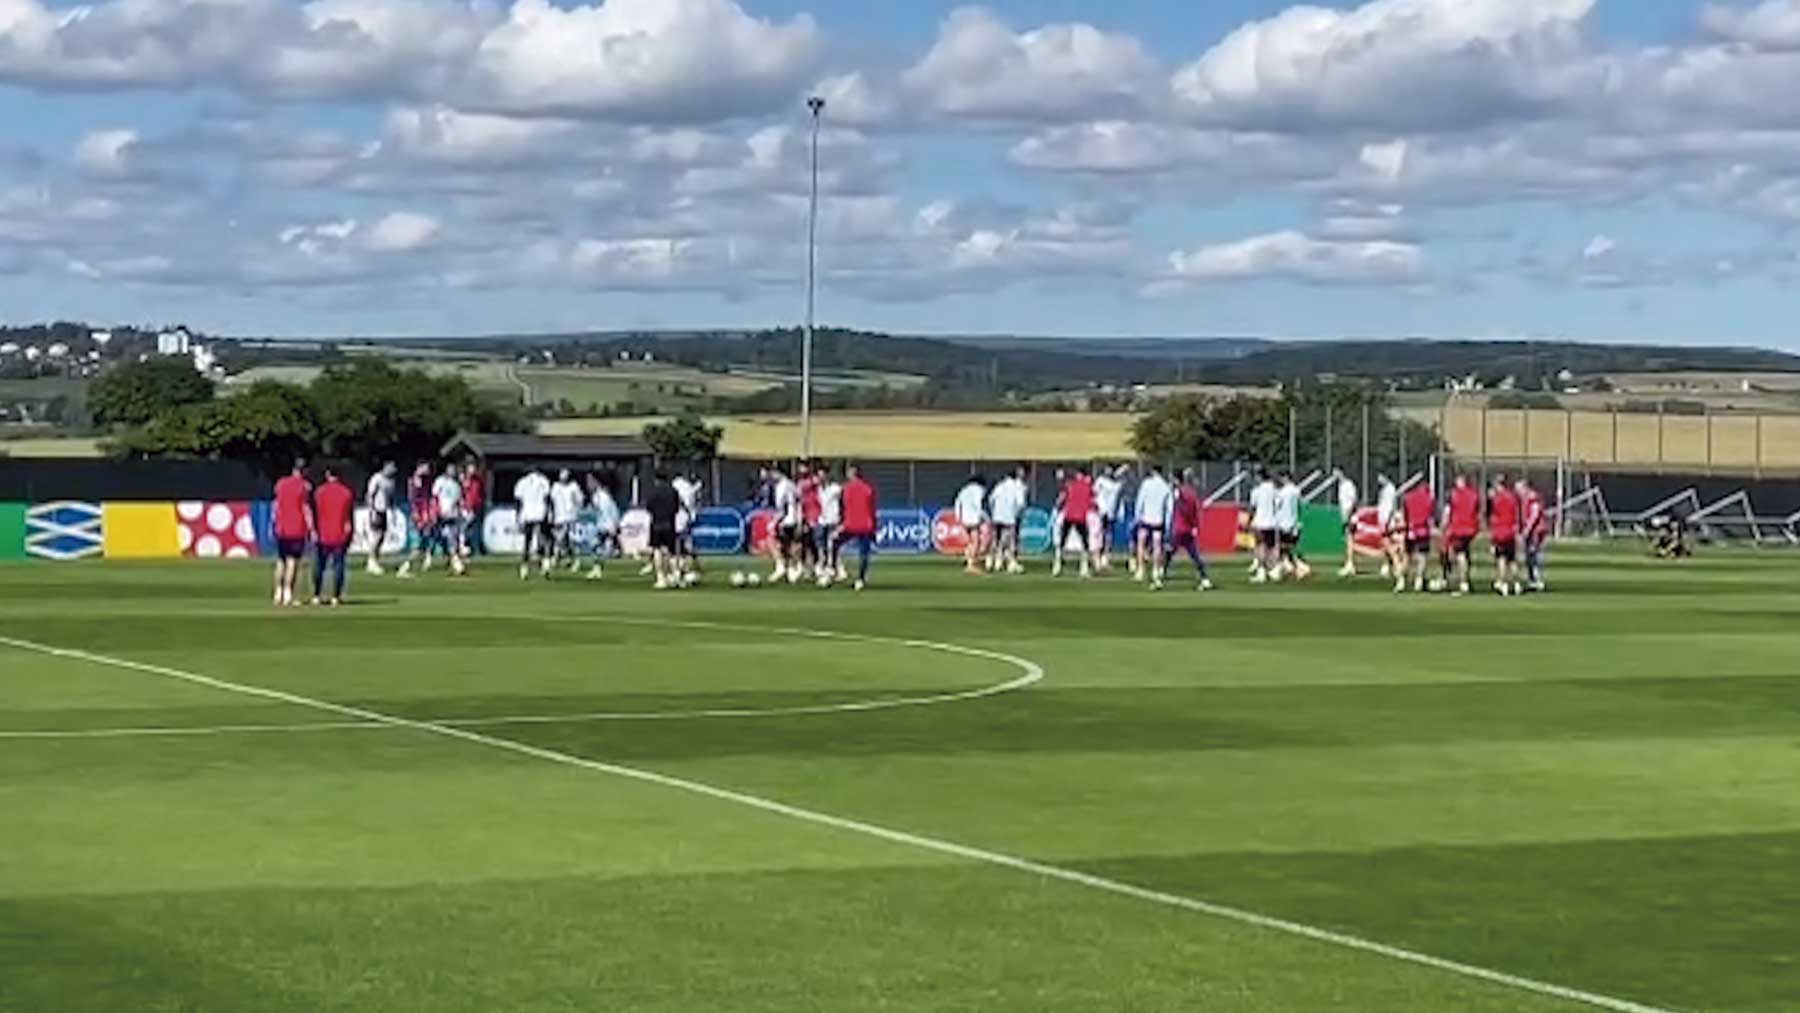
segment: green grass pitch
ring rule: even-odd
[[[1149,593],[1126,580],[968,579],[949,561],[881,561],[874,591],[725,587],[721,562],[701,590],[654,594],[622,566],[603,584],[521,582],[497,565],[464,582],[354,579],[352,608],[273,611],[261,565],[0,565],[0,1011],[1011,1011],[1574,1010],[1594,1005],[1527,985],[1560,985],[1618,1009],[1800,1011],[1800,557],[1728,552],[1677,565],[1577,549],[1555,559],[1553,594],[1522,600],[1392,597],[1379,582],[1251,589],[1237,564],[1220,563],[1221,591]],[[1185,898],[1528,980],[1512,984],[1178,905]]]

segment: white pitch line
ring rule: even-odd
[[[184,727],[176,726],[123,727],[53,730],[0,730],[0,740],[80,740],[126,738],[200,737],[244,734],[382,729],[391,726],[371,721],[352,722],[311,722],[284,724],[248,724]]]
[[[707,797],[801,821],[1088,888],[1383,957],[1529,993],[1621,1013],[1670,1013],[1674,1011],[1459,962],[1301,923],[1138,886],[1071,869],[815,811],[766,798],[643,769],[599,761],[438,723],[411,719],[253,685],[238,683],[166,667],[0,636],[0,644],[55,657],[76,660],[155,675],[220,690],[302,706],[375,724],[410,729],[545,761]]]
[[[1021,690],[1044,679],[1044,668],[1028,659],[995,651],[946,643],[797,628],[756,627],[707,622],[601,617],[530,616],[513,618],[553,621],[604,622],[625,625],[687,628],[868,643],[933,651],[1001,662],[1022,670],[1020,677],[976,689],[918,696],[775,708],[734,708],[631,712],[585,712],[568,714],[499,716],[463,719],[431,719],[434,724],[465,728],[610,722],[767,718],[859,713],[967,702]],[[0,731],[0,740],[143,738],[291,732],[308,732],[385,727],[367,722],[314,723],[246,724],[219,726],[112,728]]]

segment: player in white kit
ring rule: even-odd
[[[1173,516],[1174,490],[1164,475],[1160,464],[1153,464],[1149,474],[1140,482],[1136,502],[1137,536],[1135,569],[1140,580],[1148,578],[1152,590],[1162,590],[1167,561],[1168,531]]]
[[[988,520],[986,509],[987,492],[984,480],[980,475],[974,475],[968,480],[957,494],[953,509],[957,522],[965,532],[966,544],[964,550],[965,572],[978,575],[983,572],[981,560],[984,554]]]
[[[1028,490],[1024,480],[1024,467],[1017,467],[995,484],[989,495],[989,513],[993,528],[993,534],[987,569],[1016,575],[1025,572],[1020,557],[1020,528],[1028,502]]]
[[[1251,583],[1266,583],[1274,573],[1279,559],[1279,549],[1277,535],[1277,487],[1271,474],[1266,469],[1259,471],[1259,481],[1250,494],[1250,526],[1254,541]]]

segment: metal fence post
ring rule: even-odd
[[[1329,472],[1334,466],[1333,454],[1333,415],[1331,402],[1327,402],[1325,406],[1325,431],[1324,438],[1325,460],[1325,469]]]
[[[1361,489],[1368,490],[1370,482],[1370,444],[1371,406],[1366,400],[1362,407],[1361,460]]]
[[[917,476],[917,461],[909,459],[908,464],[908,504],[914,506],[918,505],[917,486],[916,482]]]
[[[1298,470],[1297,453],[1297,407],[1290,403],[1288,426],[1288,470],[1290,475]]]

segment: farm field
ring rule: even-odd
[[[695,591],[659,595],[619,566],[605,583],[520,581],[495,564],[465,582],[354,580],[348,609],[271,611],[260,564],[0,564],[0,997],[9,1009],[298,1011],[988,1011],[1800,1010],[1793,940],[1800,937],[1800,598],[1789,553],[1719,553],[1675,566],[1612,550],[1562,549],[1553,556],[1553,593],[1528,599],[1393,597],[1379,581],[1251,589],[1237,564],[1220,561],[1218,593],[1148,592],[1126,579],[964,578],[951,560],[880,560],[871,592],[792,587],[733,590],[716,579]]]
[[[922,412],[819,412],[814,417],[814,448],[818,456],[876,458],[945,458],[979,460],[1075,460],[1131,456],[1127,443],[1132,416],[1120,414],[992,412],[960,413]],[[729,456],[765,458],[794,455],[800,446],[800,420],[797,415],[741,416],[711,419],[725,430],[722,452]],[[548,420],[539,428],[550,435],[637,434],[651,419]]]

